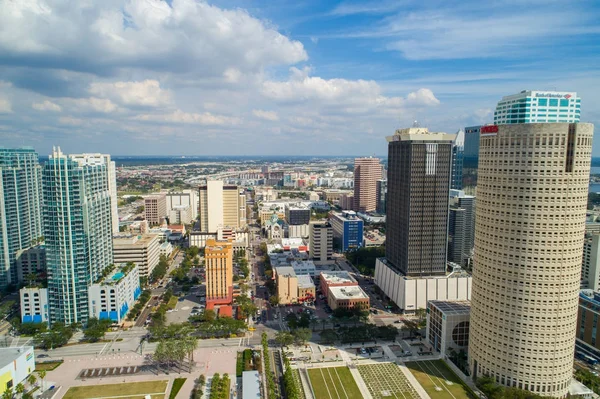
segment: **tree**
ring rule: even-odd
[[[33,373],[31,373],[27,378],[27,382],[31,385],[29,386],[34,386],[37,380],[37,379]]]
[[[312,332],[310,328],[299,328],[295,330],[292,333],[296,341],[299,344],[305,344],[312,336]]]
[[[291,333],[283,331],[278,331],[275,337],[275,341],[282,347],[291,345],[294,341],[294,337]]]
[[[280,303],[280,299],[278,295],[273,295],[269,297],[269,301],[272,306],[276,306]]]
[[[2,399],[12,399],[13,397],[13,392],[12,388],[8,388],[3,392],[2,397]]]
[[[334,329],[328,329],[327,330],[323,330],[320,332],[321,342],[324,343],[333,344],[338,338],[338,336]]]
[[[84,331],[84,339],[90,342],[96,342],[102,339],[112,323],[113,322],[109,319],[98,320],[97,318],[93,317],[88,320],[87,326]]]
[[[15,391],[18,395],[21,399],[25,390],[25,386],[21,383],[20,383],[15,386]]]
[[[38,374],[41,380],[41,384],[42,392],[44,392],[45,391],[44,386],[44,380],[46,376],[46,370],[42,370],[38,372]]]

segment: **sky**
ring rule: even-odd
[[[600,124],[600,1],[511,0],[491,1],[410,0],[346,1],[300,0],[291,1],[219,0],[211,2],[188,0],[0,0],[0,147],[32,146],[43,156],[59,145],[65,153],[100,152],[119,155],[386,155],[386,136],[417,121],[431,130],[453,133],[466,126],[493,122],[493,111],[499,98],[525,90],[576,91],[582,99],[581,121]],[[593,156],[600,156],[600,138],[594,143]]]

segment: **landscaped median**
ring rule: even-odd
[[[143,399],[146,395],[150,395],[152,399],[164,399],[168,384],[166,379],[161,381],[127,382],[129,383],[71,387],[62,398],[64,399],[76,399],[105,398],[118,399],[122,398],[133,399]]]
[[[477,398],[473,391],[447,366],[443,360],[422,360],[424,361],[407,362],[406,365],[411,372],[426,391],[432,398],[447,399],[473,399]]]
[[[348,367],[329,367],[327,368],[317,368],[309,369],[308,373],[310,380],[316,399],[361,399],[363,397]]]

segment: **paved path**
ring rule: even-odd
[[[360,391],[363,396],[363,398],[372,399],[372,396],[369,391],[364,381],[357,368],[353,367],[349,367],[349,369],[355,380]]]
[[[417,392],[421,399],[430,399],[430,397],[425,390],[406,366],[403,362],[398,362],[398,366],[405,376],[409,382]]]

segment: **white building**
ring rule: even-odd
[[[291,238],[308,238],[309,236],[310,229],[309,228],[309,224],[304,224],[300,225],[289,225],[288,228],[288,237]]]
[[[434,349],[439,352],[443,357],[447,356],[450,348],[457,352],[461,350],[466,351],[468,346],[470,310],[470,301],[440,301],[434,300],[428,302],[426,337]]]
[[[161,244],[159,248],[159,254],[164,256],[169,257],[173,251],[174,248],[172,244],[168,242],[165,242]]]
[[[260,375],[258,371],[243,371],[242,376],[242,399],[257,399],[261,398],[261,380]]]
[[[442,276],[408,277],[402,274],[387,262],[386,258],[378,258],[376,264],[374,282],[397,306],[405,312],[413,312],[418,309],[426,309],[428,300],[470,300],[471,296],[472,280],[471,276],[465,272],[459,271]]]
[[[20,297],[21,319],[22,323],[43,323],[41,322],[47,323],[49,318],[48,299],[48,290],[45,288],[22,288],[20,291]]]
[[[187,224],[196,219],[198,215],[199,202],[199,198],[196,190],[184,190],[181,192],[170,192],[166,194],[166,201],[167,211],[171,218],[171,211],[177,211],[180,215],[185,209],[187,213],[184,212],[185,220],[180,221],[170,220],[170,224],[180,224],[184,223]]]
[[[15,387],[20,383],[24,384],[27,378],[35,369],[35,361],[34,348],[31,346],[23,346],[19,347],[0,348],[0,390],[5,393],[7,389],[12,388],[13,392]]]
[[[536,91],[524,90],[519,93],[503,97],[498,103],[494,115],[494,124],[501,124],[534,123],[553,123],[557,122],[572,123],[576,123],[580,121],[580,99],[575,92]]]
[[[117,268],[108,276],[98,283],[90,286],[88,290],[90,317],[94,317],[100,319],[109,319],[116,323],[121,323],[124,319],[127,313],[133,306],[141,291],[139,278],[140,278],[139,270],[137,265],[131,266],[124,265]]]
[[[159,236],[154,234],[136,235],[128,235],[122,234],[113,237],[113,249],[114,263],[117,264],[132,262],[136,264],[139,268],[139,274],[143,277],[149,277],[154,269],[158,265],[160,258],[160,245]]]
[[[316,268],[314,262],[307,260],[301,261],[303,260],[295,260],[291,262],[291,266],[294,270],[297,275],[309,275],[313,277],[317,276]]]

